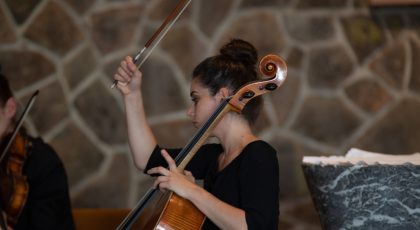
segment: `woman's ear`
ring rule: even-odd
[[[219,90],[216,95],[219,100],[225,99],[226,98],[230,96],[230,91],[227,87],[223,87],[220,89]]]
[[[6,101],[4,109],[6,117],[12,119],[16,115],[17,109],[17,103],[15,99],[16,98],[11,97]]]

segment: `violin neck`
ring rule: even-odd
[[[230,98],[223,100],[210,117],[204,124],[190,140],[181,151],[175,159],[175,161],[179,169],[185,169],[186,166],[196,153],[201,146],[205,143],[210,134],[223,116],[228,112],[232,110],[232,109],[229,103]]]

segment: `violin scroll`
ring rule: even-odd
[[[253,98],[266,93],[274,90],[281,86],[286,78],[287,74],[287,66],[285,61],[280,57],[276,55],[270,54],[265,56],[261,59],[259,67],[260,71],[263,76],[263,80],[252,82],[240,88],[232,97],[228,103],[238,112],[242,110],[247,103],[249,101]]]

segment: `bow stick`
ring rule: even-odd
[[[133,61],[137,66],[139,69],[146,60],[157,45],[166,34],[176,21],[179,17],[184,11],[191,1],[192,0],[181,0],[167,17],[161,25],[148,40],[142,49],[135,57]],[[119,81],[115,80],[111,86],[113,89]]]
[[[6,155],[12,144],[14,139],[19,131],[20,128],[25,118],[29,112],[30,109],[34,103],[36,98],[37,98],[39,91],[40,90],[36,90],[32,95],[27,104],[15,127],[11,137],[8,142],[5,148],[3,149],[2,154],[0,157],[0,162],[2,162],[2,161]]]

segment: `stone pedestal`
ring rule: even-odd
[[[388,162],[381,164],[379,158],[373,157],[368,161],[352,160],[325,160],[319,159],[314,161],[314,157],[310,160],[304,158],[302,166],[307,183],[320,218],[323,229],[410,229],[420,229],[420,164],[411,161],[416,158],[420,158],[420,154],[415,157],[407,158],[407,162],[402,164],[393,164]]]

